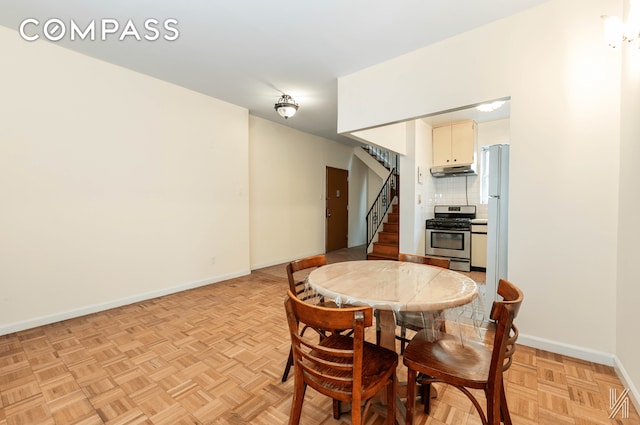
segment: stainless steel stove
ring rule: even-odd
[[[426,221],[425,253],[429,255],[449,258],[451,261],[451,269],[462,271],[470,271],[471,247],[471,220],[476,217],[476,205],[459,205],[455,206],[439,205],[434,206],[434,218]]]

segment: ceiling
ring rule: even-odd
[[[504,98],[505,103],[502,106],[495,110],[486,112],[480,111],[475,106],[467,107],[462,107],[454,110],[446,111],[441,111],[435,114],[421,118],[421,119],[432,126],[436,126],[449,123],[471,119],[477,122],[485,122],[498,120],[508,118],[510,117],[510,99]]]
[[[36,18],[40,24],[27,26],[27,35],[43,35],[44,23],[53,18],[61,19],[67,30],[66,36],[55,43],[93,57],[158,78],[245,108],[253,115],[332,140],[353,144],[352,140],[337,134],[337,78],[354,72],[545,2],[546,0],[402,0],[398,2],[383,0],[326,0],[320,1],[286,0],[270,1],[260,0],[3,0],[0,4],[0,25],[16,30],[26,18]],[[141,36],[152,34],[145,30],[144,22],[153,17],[161,23],[174,18],[179,35],[176,40],[137,41],[132,35],[118,40],[129,19]],[[107,19],[116,19],[120,26],[119,31],[102,41],[98,30],[96,38],[71,41],[69,35],[72,20],[82,31],[95,19],[98,28]],[[282,93],[291,94],[300,105],[299,113],[287,120],[282,119],[272,108]],[[160,25],[161,35],[172,35]]]

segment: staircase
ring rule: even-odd
[[[397,260],[399,251],[399,164],[398,155],[377,147],[368,146],[363,149],[354,148],[355,155],[359,158],[384,180],[382,187],[366,216],[366,235],[367,259],[376,259]]]
[[[367,254],[367,260],[397,260],[399,252],[399,204],[392,204],[392,210],[387,215],[387,221],[382,224],[382,230],[377,233],[378,237],[378,241],[373,243],[373,250]]]

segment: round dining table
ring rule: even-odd
[[[395,324],[394,311],[414,311],[419,312],[440,311],[468,304],[478,296],[478,287],[475,281],[463,274],[451,270],[433,266],[408,262],[381,260],[365,260],[361,261],[351,261],[329,264],[318,268],[311,272],[307,278],[307,284],[318,293],[334,300],[337,304],[368,305],[379,311],[380,345],[395,350]]]

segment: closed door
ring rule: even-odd
[[[348,171],[331,167],[326,167],[326,251],[328,252],[347,247],[348,229]]]

